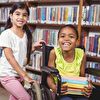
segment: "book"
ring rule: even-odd
[[[87,87],[88,85],[88,81],[87,77],[77,77],[75,76],[71,77],[67,76],[69,77],[62,77],[62,86],[64,86],[64,85],[68,87],[67,90],[68,91],[62,92],[62,95],[69,94],[79,95],[83,95],[84,93],[84,87]]]

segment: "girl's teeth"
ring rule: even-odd
[[[68,43],[64,43],[64,45],[70,45]]]

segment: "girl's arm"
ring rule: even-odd
[[[6,58],[10,64],[18,74],[24,78],[24,80],[28,81],[29,82],[33,82],[33,81],[27,74],[20,66],[13,55],[13,51],[9,48],[3,48]],[[22,57],[22,59],[23,59],[23,58]]]
[[[49,56],[48,66],[51,67],[55,67],[55,61],[56,57],[54,49],[52,49]],[[56,91],[56,83],[55,85],[54,80],[52,76],[48,76],[47,78],[47,82],[50,89],[52,89],[55,93]]]
[[[50,67],[56,67],[55,61],[56,59],[56,55],[54,50],[55,49],[51,50],[49,58],[48,65]],[[55,93],[57,90],[57,89],[56,85],[52,76],[48,76],[47,79],[48,86],[51,88],[49,89],[52,89]],[[61,89],[63,92],[67,90],[67,86],[62,84]]]
[[[80,72],[80,76],[84,76],[83,77],[85,76],[85,72],[86,60],[86,55],[85,52],[81,63]]]
[[[40,50],[41,46],[42,48],[42,43],[46,43],[45,42],[44,40],[39,40],[41,41],[35,42],[32,46],[32,52],[34,52],[36,50]]]
[[[54,50],[53,48],[50,52],[48,64],[48,66],[53,67],[57,66],[56,65],[55,63],[56,57],[56,55]]]
[[[90,96],[92,92],[92,88],[93,90],[91,82],[89,81],[88,87],[84,87],[84,90],[85,94],[83,94],[87,97],[91,97]],[[86,60],[86,55],[85,53],[82,61],[81,66],[80,76],[84,76],[83,77],[85,76],[85,72]]]

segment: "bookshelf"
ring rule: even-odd
[[[94,74],[93,75],[89,75],[88,78],[89,76],[92,81],[93,85],[100,87],[100,80],[99,82],[100,74],[99,76],[100,69],[99,64],[100,66],[100,62],[99,49],[99,44],[98,40],[99,42],[100,28],[100,19],[98,19],[99,17],[97,16],[100,16],[100,4],[99,0],[86,0],[86,1],[83,6],[84,6],[83,11],[85,11],[86,9],[85,15],[86,17],[87,12],[92,11],[90,12],[92,12],[92,15],[89,16],[93,16],[92,18],[88,17],[91,19],[88,19],[88,23],[86,22],[85,24],[84,21],[87,21],[87,19],[88,18],[84,17],[82,20],[82,25],[81,23],[82,28],[81,26],[83,32],[82,33],[81,35],[84,35],[84,39],[80,39],[82,40],[86,39],[87,40],[83,43],[86,49],[87,59],[86,58],[87,62],[87,68],[88,66],[87,70],[88,69],[86,72],[90,74]],[[96,76],[97,74],[98,76]],[[81,43],[82,45],[82,42]],[[95,74],[96,72],[96,75]]]
[[[88,32],[93,31],[91,32],[95,31],[97,32],[99,31],[100,33],[100,24],[98,25],[89,25],[88,23],[88,26],[85,22],[85,24],[82,24],[83,16],[82,14],[84,9],[83,10],[83,6],[91,6],[93,4],[97,4],[95,5],[99,4],[100,6],[100,1],[98,0],[33,0],[35,1],[31,0],[28,0],[26,1],[30,8],[32,7],[36,9],[38,8],[41,9],[43,7],[48,7],[48,9],[53,6],[53,8],[54,6],[56,10],[58,10],[58,6],[60,6],[60,9],[65,9],[63,8],[69,6],[69,5],[74,7],[74,5],[80,6],[79,7],[79,9],[77,19],[77,25],[74,21],[74,26],[75,24],[78,28],[79,36],[78,45],[81,44],[82,30],[85,30],[87,33],[88,35]],[[34,22],[34,20],[32,21],[31,19],[28,24],[31,28],[35,29],[38,28],[42,29],[43,28],[55,29],[59,29],[59,27],[65,24],[68,24],[64,22],[59,23],[58,21],[58,23],[52,22],[49,23],[45,22],[41,22],[41,20],[39,21]],[[8,2],[8,0],[4,1],[6,2],[1,2],[0,0],[0,10],[3,7],[10,8],[14,2]],[[91,61],[100,62],[100,57],[94,56],[88,56],[87,54],[87,61]],[[0,19],[0,28],[1,27],[5,25],[5,20],[3,21],[1,21],[3,19]],[[32,70],[32,71],[37,73],[40,74],[41,72],[37,70],[33,70],[34,69],[29,68],[29,70]],[[28,66],[26,69],[28,70]],[[57,5],[57,9],[56,7]],[[73,23],[72,21],[71,23]],[[62,7],[63,6],[65,7]]]

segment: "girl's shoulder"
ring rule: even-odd
[[[84,50],[80,48],[75,48],[75,52],[82,53],[84,53]]]
[[[57,52],[61,52],[61,48],[59,47],[54,47],[54,51]]]
[[[55,54],[55,49],[53,48],[50,52],[52,55]]]
[[[1,35],[9,35],[10,32],[11,34],[11,30],[9,29],[7,29],[3,31],[2,30]]]
[[[79,58],[80,59],[81,57],[82,59],[85,53],[83,49],[79,48],[75,48],[75,54],[76,58]]]
[[[54,47],[54,49],[55,55],[60,57],[62,54],[61,48],[59,47]]]

